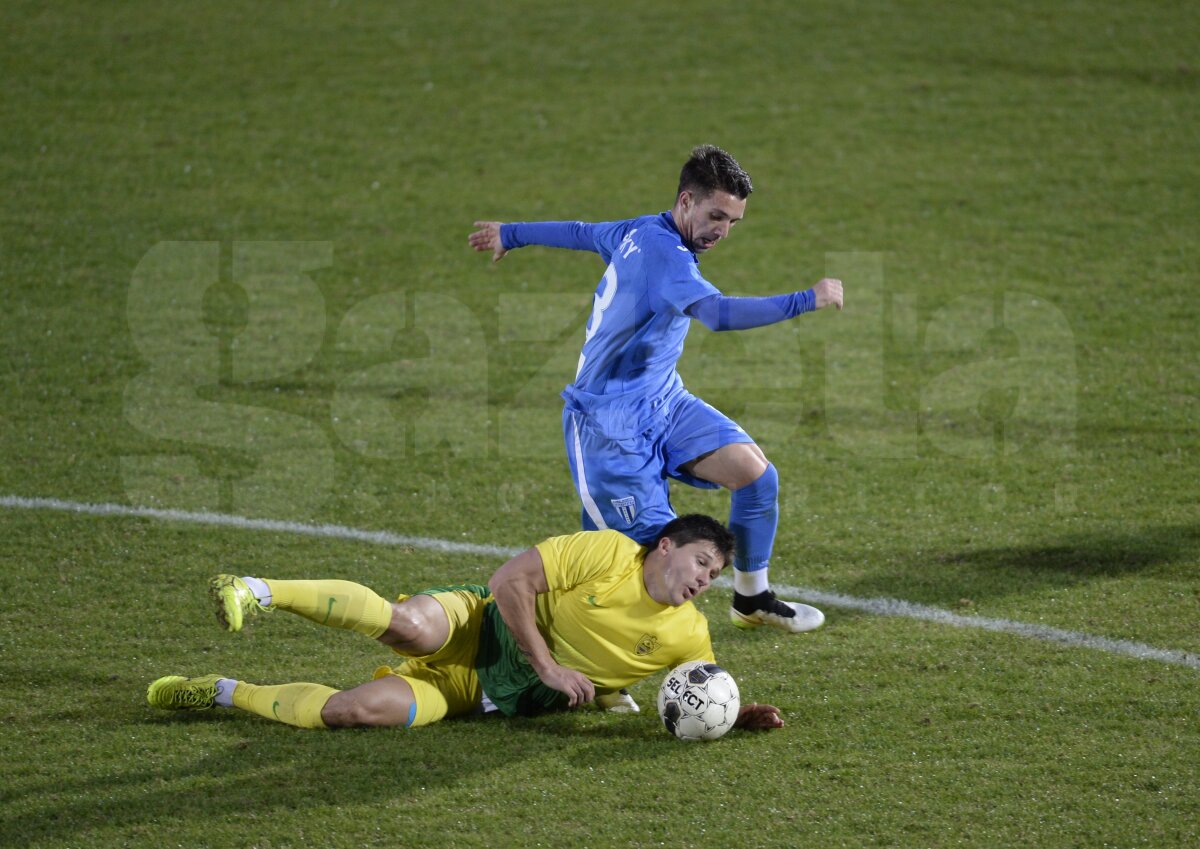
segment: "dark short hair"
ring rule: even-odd
[[[662,528],[657,535],[656,544],[664,538],[669,538],[676,547],[699,541],[710,542],[723,557],[725,565],[731,565],[735,548],[735,537],[727,527],[712,517],[701,514],[689,514],[674,519]]]
[[[701,145],[694,148],[689,159],[682,168],[677,195],[686,190],[700,198],[704,198],[719,190],[745,200],[753,190],[751,178],[729,153],[713,145]]]

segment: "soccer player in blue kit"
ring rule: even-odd
[[[829,305],[843,308],[842,282],[823,278],[810,289],[769,297],[727,297],[701,275],[698,257],[713,248],[743,216],[752,185],[749,176],[727,152],[708,144],[695,148],[681,173],[676,200],[670,212],[604,223],[565,221],[526,223],[477,222],[468,244],[498,261],[511,249],[537,245],[597,252],[607,265],[596,292],[575,379],[564,391],[563,430],[572,477],[582,503],[583,529],[617,529],[643,544],[652,543],[658,530],[675,517],[669,498],[669,478],[702,488],[731,490],[730,528],[736,537],[734,597],[730,616],[734,625],[748,629],[767,624],[795,634],[820,627],[825,615],[810,605],[779,600],[769,588],[768,569],[778,522],[778,476],[775,468],[741,426],[686,390],[676,369],[692,319],[715,331],[740,330],[774,324]]]

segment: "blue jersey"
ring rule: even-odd
[[[574,381],[565,394],[583,404],[588,396],[660,397],[682,385],[676,370],[691,320],[684,312],[700,299],[721,293],[699,273],[697,256],[685,245],[669,212],[608,223],[558,222],[504,225],[501,235],[505,249],[535,244],[595,251],[608,265],[597,288]]]

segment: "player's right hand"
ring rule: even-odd
[[[841,280],[833,278],[822,278],[813,288],[815,299],[815,309],[820,309],[831,304],[835,305],[838,310],[843,309],[843,286]]]
[[[469,245],[478,252],[493,252],[492,261],[497,262],[507,253],[502,244],[500,233],[501,222],[495,221],[477,221],[473,224],[479,229],[469,235]]]
[[[591,702],[595,697],[595,688],[592,682],[581,673],[566,667],[556,664],[554,666],[538,672],[540,679],[548,686],[567,695],[569,700],[569,707],[573,709]]]

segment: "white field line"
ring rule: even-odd
[[[149,518],[165,521],[229,527],[245,530],[286,533],[446,552],[507,558],[518,554],[523,549],[396,534],[385,531],[371,531],[333,524],[316,525],[282,520],[256,519],[229,514],[76,502],[50,498],[28,498],[16,496],[0,496],[0,508],[68,512],[87,515]],[[783,596],[798,598],[819,605],[855,610],[875,615],[910,618],[961,628],[972,628],[1024,637],[1074,648],[1085,648],[1119,655],[1200,669],[1200,656],[1192,653],[1158,648],[1138,642],[1101,637],[1089,634],[1011,620],[961,615],[942,609],[889,598],[861,598],[799,587],[775,585],[774,589]],[[716,585],[727,588],[733,587],[730,578],[720,578]]]
[[[1072,647],[1092,649],[1140,659],[1187,666],[1200,670],[1200,655],[1174,650],[1160,649],[1143,643],[1104,637],[1042,625],[1003,619],[961,615],[942,609],[890,598],[860,598],[822,591],[780,586],[774,586],[779,595],[794,595],[818,605],[851,609],[877,615],[911,618],[962,628],[975,628],[993,632],[1004,633]]]
[[[26,498],[14,496],[0,496],[0,507],[14,509],[43,510],[69,512],[89,515],[150,518],[158,520],[230,527],[244,530],[263,531],[358,541],[391,546],[403,546],[443,552],[473,554],[508,558],[520,553],[521,549],[457,542],[425,537],[401,535],[385,531],[371,531],[330,524],[317,525],[280,520],[250,518],[228,514],[203,511],[199,512],[109,504],[82,503],[49,498]]]

